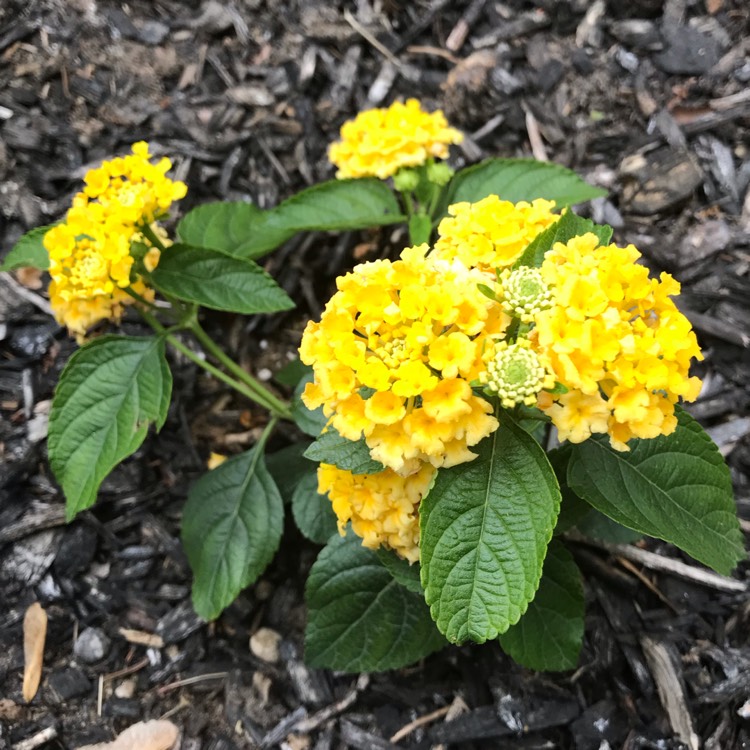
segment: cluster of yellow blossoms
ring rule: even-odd
[[[608,433],[613,448],[627,450],[626,442],[632,438],[652,438],[675,430],[674,404],[681,398],[692,402],[702,387],[699,379],[688,375],[691,358],[703,359],[689,322],[669,297],[679,293],[680,285],[668,274],[662,273],[660,279],[650,279],[647,268],[636,263],[641,256],[633,245],[622,248],[612,245],[600,248],[593,233],[571,239],[566,245],[558,243],[546,255],[541,268],[542,276],[554,293],[554,305],[536,315],[533,336],[537,346],[548,357],[557,380],[566,386],[568,392],[553,399],[547,394],[540,394],[539,406],[550,415],[562,439],[580,443],[594,433]]]
[[[437,230],[440,236],[430,253],[426,245],[405,250],[399,260],[364,263],[342,278],[319,323],[309,322],[299,352],[316,376],[303,395],[308,408],[322,407],[332,426],[348,440],[364,439],[372,456],[387,468],[380,474],[356,476],[326,464],[319,470],[319,490],[328,493],[342,529],[348,521],[367,547],[388,546],[408,560],[418,560],[418,507],[436,469],[469,461],[476,457],[469,449],[497,429],[498,423],[481,391],[496,396],[505,408],[521,404],[536,406],[551,418],[562,438],[578,443],[596,433],[607,433],[614,448],[627,451],[627,440],[668,434],[675,429],[674,403],[696,398],[701,381],[688,375],[691,358],[701,356],[691,326],[669,297],[679,292],[679,284],[666,274],[651,280],[634,247],[600,246],[592,233],[553,246],[538,269],[513,266],[529,243],[556,219],[553,203],[541,200],[514,205],[493,196],[477,203],[453,205]]]
[[[48,231],[43,240],[49,255],[51,280],[49,290],[51,306],[57,320],[80,338],[95,323],[103,319],[118,319],[123,305],[133,300],[123,289],[130,287],[137,293],[148,297],[151,293],[133,271],[132,242],[140,242],[150,248],[142,260],[146,269],[152,271],[158,262],[159,253],[140,232],[147,224],[164,240],[166,235],[153,223],[166,213],[172,202],[186,195],[186,184],[165,177],[171,166],[170,159],[163,158],[153,165],[149,159],[148,145],[143,141],[132,145],[132,154],[105,162],[85,175],[85,189],[76,195],[64,221]]]
[[[442,111],[431,113],[423,111],[418,100],[410,99],[403,103],[397,102],[386,108],[373,109],[362,112],[354,119],[345,123],[341,129],[341,140],[332,144],[329,150],[330,161],[338,167],[337,175],[338,179],[349,178],[372,177],[383,179],[393,176],[400,168],[421,166],[431,158],[447,159],[449,145],[461,143],[463,136],[461,132],[449,126]]]
[[[403,557],[411,562],[419,560],[419,524],[418,509],[434,478],[435,468],[430,464],[423,464],[414,474],[404,477],[389,469],[370,475],[355,475],[328,464],[321,464],[318,472],[319,488],[320,493],[328,493],[338,520],[339,531],[343,534],[347,523],[351,521],[353,532],[363,539],[363,546],[374,549],[384,545],[396,551]]]
[[[427,245],[406,249],[396,263],[384,260],[362,264],[338,280],[338,291],[328,304],[319,324],[311,321],[306,328],[300,350],[301,361],[313,366],[316,381],[308,384],[303,397],[308,408],[323,407],[334,428],[349,441],[365,438],[372,457],[397,473],[408,476],[427,461],[436,467],[457,465],[475,456],[468,450],[498,427],[489,402],[473,393],[471,384],[484,368],[483,350],[490,337],[501,336],[510,319],[477,288],[485,276],[460,264],[426,257]]]

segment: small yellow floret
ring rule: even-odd
[[[418,510],[420,502],[427,493],[434,477],[435,469],[428,464],[419,466],[416,472],[406,477],[387,469],[379,473],[370,475],[356,475],[328,464],[321,464],[318,470],[318,491],[322,494],[328,494],[337,517],[339,532],[344,535],[347,523],[351,523],[353,532],[361,537],[363,546],[372,549],[383,547],[394,550],[399,556],[413,562],[419,561],[419,523]]]
[[[169,160],[163,159],[154,165],[149,160],[148,146],[144,141],[133,145],[131,155],[111,160],[88,172],[84,178],[85,188],[76,195],[63,223],[55,226],[45,234],[44,243],[50,259],[50,301],[56,319],[80,339],[95,322],[105,319],[117,320],[122,312],[123,305],[132,303],[134,299],[122,290],[128,287],[147,300],[154,296],[133,270],[132,243],[139,242],[148,246],[142,264],[150,273],[158,264],[159,252],[140,231],[145,226],[149,226],[165,245],[170,244],[165,232],[154,222],[167,211],[173,201],[183,197],[187,191],[184,183],[171,180],[164,175],[171,167]]]
[[[405,249],[400,260],[362,264],[338,281],[339,290],[329,302],[319,323],[309,323],[300,347],[301,360],[313,367],[316,385],[308,385],[303,398],[310,409],[322,405],[337,431],[351,441],[364,437],[374,459],[407,476],[421,463],[443,465],[450,449],[451,460],[474,458],[467,449],[497,428],[497,423],[486,400],[472,392],[470,384],[484,368],[482,354],[493,338],[501,336],[510,319],[477,289],[480,281],[487,281],[483,273],[427,255],[427,245]]]
[[[410,99],[405,103],[396,102],[387,108],[377,108],[362,112],[353,120],[347,121],[341,129],[341,140],[332,144],[329,149],[329,158],[338,169],[336,176],[340,179],[347,178],[376,177],[384,180],[394,175],[400,168],[421,166],[430,158],[447,159],[449,145],[460,143],[464,137],[461,132],[449,126],[442,111],[428,113],[423,110],[418,100]]]
[[[502,200],[497,195],[492,195],[475,203],[457,203],[448,208],[449,215],[440,222],[438,229],[438,239],[435,245],[435,254],[447,260],[459,259],[465,266],[491,272],[512,265],[536,236],[560,218],[553,213],[554,202],[541,199],[536,200],[531,203],[521,202],[516,204]]]
[[[670,296],[679,293],[679,284],[667,274],[652,280],[646,267],[637,263],[640,253],[632,245],[622,248],[612,245],[600,248],[594,234],[586,234],[554,246],[545,257],[541,270],[544,280],[553,291],[554,305],[536,316],[535,341],[548,358],[556,379],[571,390],[553,403],[539,404],[549,413],[563,438],[579,443],[594,433],[609,433],[612,446],[619,450],[627,450],[627,441],[632,438],[646,439],[668,434],[675,429],[674,405],[680,398],[695,400],[700,388],[700,380],[689,376],[690,360],[703,358],[689,322],[676,307]]]

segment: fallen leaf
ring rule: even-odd
[[[152,720],[134,724],[125,730],[112,742],[81,746],[77,750],[169,750],[177,741],[179,734],[179,728],[170,721],[162,720]]]
[[[31,701],[37,693],[41,678],[47,626],[47,614],[37,601],[26,610],[23,624],[24,646],[24,661],[23,698],[27,703]]]
[[[38,290],[43,286],[41,278],[42,274],[42,271],[38,269],[30,267],[23,267],[16,269],[15,274],[18,281],[24,286],[32,290]]]

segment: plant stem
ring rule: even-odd
[[[193,319],[189,324],[189,328],[206,351],[222,364],[225,368],[261,397],[269,404],[268,408],[274,413],[286,418],[291,418],[290,406],[279,399],[274,395],[254,377],[224,353],[221,349],[205,331],[197,320]]]
[[[149,241],[153,246],[163,252],[166,248],[162,241],[153,230],[150,224],[143,223],[139,226],[142,233]]]
[[[410,192],[403,192],[402,194],[406,209],[406,213],[408,219],[414,214],[414,202],[412,196]]]
[[[140,314],[151,327],[177,350],[200,367],[253,402],[271,411],[275,421],[282,417],[290,418],[289,408],[282,404],[286,408],[282,411],[276,408],[275,404],[263,398],[263,394],[255,393],[242,382],[237,381],[201,357],[184,344],[158,321],[155,317],[146,311],[141,309]]]

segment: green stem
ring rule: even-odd
[[[291,413],[289,405],[285,402],[279,399],[273,394],[254,377],[224,353],[221,349],[205,331],[197,320],[193,319],[189,324],[189,328],[198,340],[204,349],[249,388],[253,390],[257,395],[267,401],[269,410],[285,418],[291,419]]]
[[[253,402],[271,411],[275,420],[282,417],[290,419],[288,406],[281,413],[274,404],[264,399],[261,394],[257,394],[248,388],[245,384],[234,379],[201,357],[184,344],[158,321],[155,317],[143,309],[139,311],[144,320],[175,349],[213,376]]]
[[[408,219],[414,214],[414,202],[410,192],[403,192],[402,194],[406,209],[406,213]]]
[[[427,213],[432,220],[435,221],[435,213],[438,206],[443,193],[443,188],[435,184],[434,188],[429,205]]]
[[[123,291],[138,302],[148,308],[153,310],[157,310],[157,306],[152,302],[148,300],[135,291],[131,287],[127,287],[123,289]]]
[[[150,224],[145,223],[140,225],[140,229],[142,233],[149,241],[153,246],[163,252],[166,248],[162,241],[153,230]]]
[[[269,437],[278,422],[280,418],[278,415],[274,415],[267,424],[255,445],[257,454],[262,452]]]

